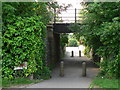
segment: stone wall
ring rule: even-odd
[[[56,66],[57,62],[61,61],[60,60],[60,35],[56,33],[53,32],[53,27],[51,26],[49,27],[47,27],[47,63],[50,68],[54,68]]]

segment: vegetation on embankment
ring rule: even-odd
[[[76,25],[71,26],[71,30],[78,31],[80,35],[84,37],[83,40],[84,44],[92,49],[93,56],[96,55],[103,58],[102,62],[99,64],[101,68],[101,73],[110,77],[114,77],[116,78],[120,77],[120,73],[118,68],[120,68],[119,65],[120,59],[120,49],[119,45],[120,39],[120,31],[119,33],[120,27],[120,20],[119,13],[118,13],[120,10],[120,2],[103,2],[99,3],[95,2],[90,2],[92,3],[87,3],[85,4],[86,8],[84,10],[83,8],[83,13],[82,13],[84,16],[85,17],[82,22],[83,24],[82,26],[74,24]]]
[[[99,61],[98,64],[100,66],[100,70],[101,76],[106,77],[108,77],[104,79],[106,80],[101,79],[101,80],[97,78],[95,81],[100,87],[104,86],[102,83],[102,82],[109,87],[111,85],[107,85],[115,82],[110,80],[118,79],[120,76],[120,43],[119,45],[120,39],[120,13],[119,15],[120,9],[120,2],[87,2],[83,4],[85,7],[81,12],[84,17],[82,20],[82,25],[77,24],[73,25],[70,26],[71,30],[76,31],[78,32],[77,35],[75,36],[78,36],[78,34],[79,33],[80,38],[81,36],[85,38],[82,39],[85,46],[89,47],[87,51],[87,53],[92,50],[92,56],[94,61],[98,60]],[[111,83],[106,84],[103,82],[109,82],[107,81],[111,81]],[[113,87],[116,87],[116,85],[113,84]],[[101,63],[100,60],[99,62],[100,58],[102,58]],[[101,85],[100,83],[101,81]]]
[[[43,78],[49,76],[50,76],[50,72],[48,66],[47,68],[45,60],[46,52],[46,46],[45,42],[46,34],[46,25],[49,21],[50,19],[49,15],[46,15],[46,13],[49,13],[47,9],[47,7],[45,3],[36,3],[14,2],[3,2],[2,4],[3,18],[3,22],[2,27],[3,25],[2,38],[2,78],[5,79],[11,80],[15,78],[16,77],[27,77],[33,74],[34,74],[35,78]],[[15,67],[22,66],[26,61],[27,63],[27,69],[23,68],[23,70],[15,70],[14,71]],[[46,18],[44,21],[43,18]]]
[[[13,80],[4,79],[0,79],[0,83],[1,81],[2,83],[0,86],[1,87],[5,88],[6,87],[14,87],[19,88],[19,86],[25,87],[23,86],[25,85],[34,84],[42,81],[43,80],[34,79],[36,80],[31,80],[27,78],[25,78],[19,77],[21,78],[17,78]]]
[[[109,79],[105,77],[100,76],[102,77],[98,76],[100,77],[96,77],[92,82],[90,86],[90,88],[112,88],[110,89],[114,88],[118,88],[119,86],[118,87],[119,83],[118,85],[118,79],[113,78],[115,79],[111,78],[113,79]]]

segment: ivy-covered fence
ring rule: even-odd
[[[16,77],[27,77],[31,75],[32,74],[34,74],[35,78],[45,78],[50,76],[50,72],[47,66],[46,65],[45,59],[46,53],[46,47],[45,43],[46,33],[46,23],[49,21],[43,21],[43,17],[44,18],[47,16],[43,14],[45,13],[47,13],[47,9],[45,3],[21,3],[18,2],[14,3],[3,3],[3,12],[4,10],[3,17],[3,22],[2,41],[2,69],[1,67],[2,74],[2,78],[9,79],[13,79]],[[15,70],[15,66],[16,67],[23,65],[26,61],[27,63],[27,68],[23,68],[22,70]],[[42,11],[40,10],[44,11],[42,15],[40,12],[38,14],[37,10]],[[19,7],[23,5],[23,9]],[[46,19],[49,17],[48,15]],[[31,5],[30,6],[30,7],[27,6]],[[41,9],[40,7],[41,5]]]

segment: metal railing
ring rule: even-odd
[[[78,9],[74,8],[76,9],[66,9],[68,10],[64,11],[64,15],[60,15],[60,13],[57,17],[56,14],[57,16],[56,11],[55,9],[54,11],[54,15],[55,13],[54,19],[54,23],[76,23],[80,22],[80,17],[82,20],[83,16],[78,15],[80,14],[80,10],[82,9]]]

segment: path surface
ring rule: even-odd
[[[65,63],[65,75],[64,77],[60,77],[59,74],[59,67],[55,68],[52,73],[52,78],[48,80],[45,80],[42,82],[26,87],[29,88],[88,88],[90,85],[93,79],[97,74],[98,72],[98,68],[96,68],[96,67],[93,63],[92,61],[85,57],[66,57],[63,59]],[[81,70],[82,61],[86,61],[87,63],[87,75],[86,77],[82,77],[82,68]]]

